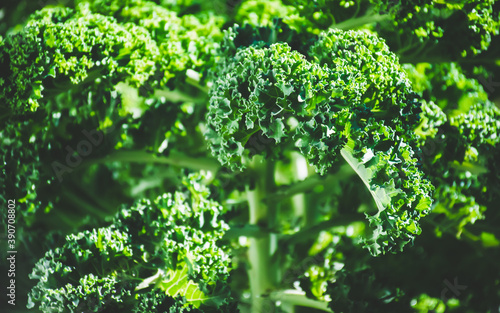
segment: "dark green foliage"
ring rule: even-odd
[[[498,270],[500,178],[500,112],[498,108],[499,2],[471,0],[448,1],[304,0],[22,0],[0,6],[0,127],[0,206],[9,212],[1,217],[2,236],[16,253],[16,306],[23,312],[115,312],[194,313],[334,312],[497,313],[500,285]],[[11,274],[9,263],[3,262],[2,272]],[[10,252],[4,249],[0,256],[4,261]]]
[[[337,162],[342,149],[344,158],[373,192],[379,212],[369,220],[376,229],[368,245],[373,254],[400,249],[420,231],[417,220],[429,212],[432,187],[417,167],[412,146],[415,142],[413,135],[419,119],[420,107],[403,71],[397,64],[397,57],[389,51],[383,42],[375,36],[362,32],[332,30],[327,33],[321,34],[306,56],[290,48],[287,43],[266,44],[266,40],[253,40],[237,49],[233,43],[224,52],[225,58],[219,63],[217,72],[219,76],[210,92],[209,128],[206,135],[211,144],[211,149],[221,163],[235,169],[242,169],[253,154],[261,154],[272,159],[282,158],[282,151],[297,148],[322,175]],[[237,29],[227,33],[228,42],[238,42]],[[228,55],[231,50],[236,51],[234,56]]]
[[[361,312],[381,312],[384,310],[399,308],[393,303],[398,301],[402,294],[401,290],[390,290],[379,285],[376,277],[370,269],[366,269],[353,272],[349,272],[342,270],[336,273],[336,281],[328,286],[327,292],[333,296],[330,307],[334,312],[343,312],[348,313]]]
[[[110,226],[81,232],[75,235],[68,235],[64,246],[48,251],[45,255],[35,266],[30,277],[39,282],[30,293],[29,308],[38,305],[41,311],[70,312],[122,309],[128,307],[135,297],[145,298],[139,295],[145,289],[157,295],[150,299],[139,302],[139,306],[147,306],[153,313],[156,305],[162,306],[165,300],[182,313],[184,306],[176,304],[171,298],[182,296],[185,305],[215,307],[222,311],[230,307],[229,292],[226,282],[229,274],[229,257],[217,243],[228,228],[226,224],[218,219],[223,209],[216,203],[205,198],[209,195],[207,189],[199,185],[200,178],[193,176],[185,182],[189,191],[185,193],[165,194],[154,201],[144,200],[137,202],[133,207],[122,209],[113,220]],[[158,297],[159,290],[170,297]]]
[[[360,32],[350,32],[334,31],[320,36],[318,40],[310,49],[308,56],[314,62],[310,62],[301,54],[292,50],[285,43],[268,47],[272,42],[293,41],[293,36],[278,37],[286,32],[272,29],[269,35],[260,31],[255,37],[240,35],[249,33],[247,29],[229,31],[222,51],[226,57],[219,65],[218,73],[225,75],[216,81],[217,85],[212,89],[210,113],[216,116],[212,123],[217,131],[237,139],[232,145],[244,147],[252,137],[234,134],[236,130],[243,132],[240,123],[247,128],[246,133],[253,134],[262,131],[265,136],[278,142],[285,137],[292,137],[296,140],[303,139],[299,132],[309,135],[304,129],[307,123],[320,134],[329,135],[331,144],[326,144],[331,152],[330,161],[313,162],[322,173],[329,166],[339,148],[334,148],[346,142],[347,134],[343,134],[346,119],[353,114],[359,115],[359,120],[351,122],[354,128],[363,128],[370,117],[383,119],[401,135],[410,136],[412,126],[418,122],[420,109],[403,71],[393,64],[398,60],[377,37]],[[231,146],[231,140],[223,139],[214,148],[223,164],[230,163],[235,167],[239,167],[235,159],[241,151],[237,149],[229,152],[227,157],[220,153],[220,146]],[[287,126],[286,122],[290,116],[298,120],[298,125]],[[274,104],[275,108],[264,111],[258,108],[269,103]],[[311,152],[310,158],[322,158],[321,153]],[[322,131],[314,124],[325,124]],[[214,114],[220,102],[220,114]],[[221,125],[221,120],[230,117],[228,121]],[[305,148],[310,146],[307,142],[301,145]],[[240,46],[250,48],[236,50]],[[240,38],[247,42],[240,43]],[[324,51],[332,51],[326,55]],[[369,51],[377,51],[376,55]],[[327,125],[337,120],[335,124]],[[307,155],[308,151],[301,151]]]
[[[37,110],[41,100],[43,109],[50,110],[45,104],[45,99],[59,89],[82,87],[104,77],[106,82],[115,87],[120,81],[150,95],[154,89],[173,84],[172,79],[179,73],[178,80],[182,79],[188,68],[202,73],[211,66],[206,62],[214,62],[209,57],[213,52],[214,42],[220,34],[217,19],[207,19],[203,21],[191,16],[178,17],[175,12],[169,11],[148,1],[133,1],[127,6],[120,2],[103,3],[96,1],[91,3],[83,2],[76,5],[75,9],[65,8],[45,9],[34,14],[22,32],[5,40],[0,58],[0,62],[10,64],[10,70],[4,71],[0,79],[2,90],[0,96],[6,100],[13,113]],[[100,84],[93,87],[109,89],[106,84]],[[201,23],[212,23],[211,28]],[[193,41],[193,35],[197,36],[200,40]]]
[[[404,54],[419,59],[424,55],[432,55],[438,57],[440,53],[446,53],[448,57],[457,58],[476,55],[488,49],[492,37],[499,34],[500,7],[497,1],[491,0],[463,0],[459,1],[398,1],[386,3],[382,1],[372,1],[377,11],[387,12],[391,18],[385,27],[381,27],[381,35],[396,31],[399,39],[399,49],[405,50]],[[397,44],[388,37],[389,45]],[[403,44],[408,44],[407,48]]]
[[[348,0],[344,1],[334,0],[314,0],[310,1],[304,0],[284,0],[283,2],[289,5],[296,7],[299,14],[305,18],[304,23],[313,29],[315,28],[323,30],[345,21],[358,18],[363,15],[372,13],[371,10],[369,1],[361,0]]]
[[[436,233],[448,232],[461,235],[468,225],[485,218],[485,214],[493,214],[492,210],[486,210],[497,202],[499,178],[495,160],[500,146],[499,142],[500,112],[496,106],[488,100],[488,95],[476,79],[467,77],[457,63],[436,65],[423,64],[416,67],[408,66],[407,69],[418,91],[426,100],[422,116],[423,120],[417,131],[421,148],[421,157],[424,169],[434,185],[438,186],[435,195],[436,205],[433,211],[436,215],[437,224]]]
[[[297,7],[299,14],[305,18],[311,28],[326,29],[330,27],[349,28],[357,27],[367,24],[373,24],[377,32],[388,41],[388,45],[405,59],[411,62],[417,62],[426,58],[440,58],[444,54],[447,58],[458,59],[479,54],[487,50],[493,37],[499,34],[500,12],[500,6],[497,1],[491,0],[431,1],[389,1],[367,0],[340,1],[336,0],[316,0],[312,1],[296,0],[286,0],[285,3]]]
[[[74,196],[94,189],[111,192],[95,185],[108,182],[130,170],[96,164],[115,150],[143,149],[156,154],[164,152],[166,145],[182,147],[189,141],[201,140],[203,136],[194,134],[191,125],[196,125],[203,112],[192,113],[195,103],[181,104],[185,99],[192,100],[187,94],[197,95],[196,87],[183,86],[174,92],[168,89],[186,80],[186,70],[199,70],[202,75],[211,67],[209,57],[216,46],[215,40],[220,36],[219,19],[206,17],[206,21],[187,15],[181,18],[174,13],[147,1],[131,1],[128,10],[120,10],[121,16],[115,14],[119,3],[104,5],[98,1],[90,3],[82,2],[74,8],[48,8],[34,13],[22,31],[1,41],[0,66],[6,70],[0,71],[0,96],[3,113],[0,119],[0,147],[9,153],[2,154],[0,182],[7,187],[6,194],[26,204],[20,212],[19,226],[31,227],[35,220],[43,227],[51,228],[55,225],[66,225],[65,231],[74,231],[72,220],[80,220],[88,214],[89,207],[95,207],[97,203],[83,203]],[[104,200],[92,214],[100,218],[114,214],[116,205],[130,200],[123,185],[115,185],[119,195],[105,198],[123,198],[117,201]],[[190,41],[195,34],[200,38],[194,46]],[[71,206],[73,210],[61,210],[61,206]],[[157,27],[166,27],[166,31],[158,32]],[[90,167],[92,171],[81,174]],[[165,36],[171,38],[165,44]],[[136,11],[143,12],[138,17]]]

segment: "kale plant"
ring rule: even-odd
[[[7,299],[8,309],[23,307],[20,312],[228,312],[256,313],[279,312],[420,312],[491,313],[500,311],[499,247],[500,155],[500,116],[498,86],[500,9],[497,1],[253,0],[59,0],[34,4],[26,0],[0,8],[0,184],[0,205],[6,208],[15,201],[15,215],[2,214],[3,234],[8,234],[15,220],[15,234],[7,238],[10,248],[1,250],[4,261],[10,250],[17,250],[14,298]]]

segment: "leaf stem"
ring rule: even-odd
[[[302,242],[307,240],[311,238],[317,237],[320,232],[326,230],[333,228],[333,227],[346,226],[354,222],[362,220],[360,216],[354,214],[352,215],[344,215],[336,217],[334,220],[326,220],[318,223],[306,228],[302,229],[295,233],[282,238],[282,241],[280,242],[280,246],[285,246]]]
[[[312,175],[305,179],[294,184],[289,185],[281,187],[277,192],[269,194],[265,200],[268,201],[277,201],[291,197],[297,194],[303,193],[311,190],[315,187],[321,185],[328,185],[336,181],[341,181],[346,179],[354,175],[355,173],[347,164],[343,164],[340,168],[338,172],[330,174],[325,177],[316,174]]]
[[[295,217],[301,217],[303,226],[307,225],[314,220],[314,211],[310,208],[306,208],[305,195],[304,193],[297,193],[291,197],[291,202]],[[301,154],[297,153],[293,153],[291,156],[292,172],[293,178],[298,181],[302,181],[306,179],[308,175],[307,166],[307,161]]]
[[[132,150],[120,150],[99,159],[90,160],[87,164],[114,162],[128,162],[147,163],[166,164],[198,170],[206,170],[214,173],[218,171],[220,167],[219,163],[215,160],[211,158],[196,158],[190,157],[180,152],[172,151],[169,156],[159,156],[146,151]]]
[[[332,25],[331,28],[335,28],[344,30],[348,30],[371,23],[380,22],[390,19],[390,15],[386,14],[381,15],[379,14],[374,14],[372,15],[367,15],[357,18],[349,19],[344,21],[337,24]]]
[[[258,238],[250,238],[250,246],[248,252],[251,267],[248,272],[252,297],[252,313],[269,312],[273,310],[273,304],[264,295],[274,287],[277,273],[273,270],[271,259],[273,245],[271,241],[277,237],[268,233]],[[251,180],[251,184],[247,185],[246,189],[249,208],[250,224],[262,227],[269,227],[273,222],[273,211],[262,201],[265,197],[266,193],[274,184],[274,164],[267,162],[260,156],[255,156],[248,167],[252,175]]]
[[[257,225],[250,225],[246,224],[248,225],[238,226],[232,226],[229,230],[224,233],[223,239],[227,240],[237,238],[242,236],[247,237],[261,238],[267,236],[267,234],[272,233],[272,231],[268,229],[265,229]]]
[[[300,306],[312,308],[324,311],[334,313],[328,307],[328,302],[320,301],[308,298],[303,291],[296,290],[290,289],[292,290],[282,290],[271,293],[270,298],[274,301],[278,301],[284,303]]]
[[[190,85],[195,87],[201,91],[207,94],[208,94],[210,88],[208,85],[204,86],[200,84],[200,74],[194,70],[188,69],[186,72],[186,82]]]

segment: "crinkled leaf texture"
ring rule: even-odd
[[[208,199],[208,189],[199,183],[202,176],[193,175],[185,181],[188,191],[165,194],[154,201],[145,200],[139,201],[132,207],[121,210],[110,226],[81,232],[75,235],[68,235],[64,245],[49,251],[35,266],[30,277],[39,281],[29,294],[28,308],[37,305],[41,311],[62,312],[74,312],[108,310],[112,311],[133,307],[142,312],[158,312],[159,307],[175,312],[182,312],[186,309],[196,309],[200,312],[236,312],[235,303],[231,298],[227,280],[229,276],[230,260],[226,250],[217,243],[228,228],[227,224],[217,218],[223,209],[220,205]],[[168,306],[161,303],[162,299],[168,302]]]
[[[279,159],[285,150],[299,150],[320,174],[325,174],[338,163],[340,154],[354,170],[371,192],[379,213],[369,217],[370,223],[376,230],[366,244],[374,255],[390,251],[398,251],[420,233],[419,219],[430,211],[432,186],[418,167],[414,149],[416,141],[414,131],[419,122],[420,104],[395,56],[380,38],[367,32],[332,30],[320,34],[316,42],[310,45],[305,55],[291,48],[287,42],[280,42],[278,35],[274,36],[276,43],[270,43],[268,33],[258,28],[246,45],[237,46],[226,40],[221,51],[222,58],[217,67],[215,83],[211,88],[206,137],[214,154],[222,164],[240,171],[254,154],[259,154],[271,159]],[[239,27],[226,32],[226,38],[238,38]],[[248,26],[243,31],[249,33]]]
[[[74,8],[64,7],[48,7],[34,13],[29,19],[25,28],[17,34],[8,37],[0,43],[0,64],[9,64],[0,74],[0,98],[13,112],[18,113],[43,109],[50,111],[46,101],[63,91],[91,86],[94,90],[112,92],[119,83],[124,83],[140,90],[142,94],[152,94],[155,89],[163,89],[167,86],[172,88],[179,82],[183,83],[188,69],[200,72],[204,81],[204,75],[214,62],[212,55],[218,45],[216,41],[222,38],[220,28],[222,21],[216,18],[201,20],[191,15],[180,17],[175,13],[153,2],[145,0],[122,1],[111,0],[75,1]]]

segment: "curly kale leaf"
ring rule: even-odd
[[[414,86],[424,99],[421,123],[416,130],[418,144],[420,148],[419,157],[423,169],[436,188],[434,195],[435,203],[429,221],[433,223],[437,234],[450,233],[459,236],[464,233],[469,236],[473,224],[496,211],[494,208],[498,199],[499,182],[497,162],[495,161],[499,154],[499,140],[500,113],[495,104],[489,101],[487,93],[476,79],[467,76],[456,62],[447,64],[419,64],[415,66],[407,65],[405,67]]]
[[[432,186],[417,165],[417,157],[414,151],[416,140],[414,130],[418,125],[421,107],[395,55],[389,51],[384,42],[375,36],[362,32],[331,30],[320,35],[317,41],[310,47],[307,57],[283,42],[267,45],[265,41],[256,41],[248,46],[243,45],[238,48],[233,45],[226,50],[216,72],[217,78],[210,92],[210,103],[206,136],[213,152],[222,164],[230,166],[233,170],[242,169],[253,155],[260,154],[272,159],[278,159],[284,151],[298,149],[320,174],[325,174],[330,168],[337,166],[340,154],[360,177],[372,194],[379,212],[370,218],[371,224],[377,228],[368,245],[373,254],[377,254],[402,247],[421,232],[417,221],[430,211]],[[234,55],[228,54],[231,50],[235,51]]]
[[[348,0],[344,1],[332,0],[315,0],[311,1],[305,0],[282,0],[285,4],[296,7],[299,15],[305,20],[303,24],[307,25],[309,31],[314,31],[318,29],[324,30],[343,22],[351,20],[367,15],[373,14],[370,2],[365,0]]]
[[[384,311],[390,308],[398,308],[398,300],[404,295],[403,291],[397,288],[390,289],[384,286],[377,281],[376,276],[369,268],[361,270],[353,271],[342,270],[336,273],[336,281],[328,284],[327,291],[332,297],[329,307],[335,312],[353,313],[356,312]]]
[[[498,34],[500,6],[493,0],[427,1],[403,1],[387,2],[371,0],[375,7],[375,11],[387,13],[392,18],[380,28],[380,34],[388,40],[391,47],[398,45],[401,53],[406,54],[409,58],[418,59],[423,56],[441,56],[445,50],[448,58],[456,59],[461,57],[474,56],[488,49],[492,37]],[[425,51],[419,48],[425,46]]]
[[[127,184],[133,185],[131,171],[137,173],[150,164],[144,165],[144,156],[154,158],[159,154],[168,155],[174,146],[203,152],[203,136],[195,128],[206,112],[204,108],[194,109],[197,103],[204,103],[206,95],[185,82],[189,80],[199,88],[205,82],[205,74],[215,61],[211,56],[222,36],[219,18],[209,15],[200,18],[190,15],[180,16],[150,1],[78,1],[65,7],[48,7],[31,15],[23,29],[0,40],[0,107],[3,113],[0,118],[0,150],[9,152],[0,156],[0,184],[7,186],[0,196],[0,203],[5,203],[7,196],[18,199],[23,205],[19,215],[18,227],[33,227],[25,233],[29,242],[36,229],[48,228],[72,232],[82,224],[85,217],[102,219],[113,215],[118,201],[132,201]],[[113,163],[102,160],[106,157],[114,157],[116,150],[148,150],[131,166],[129,162]],[[199,72],[199,82],[191,81],[187,73]],[[99,188],[109,183],[113,188]],[[153,197],[165,191],[155,191]]]
[[[404,68],[412,84],[414,91],[418,93],[425,101],[433,103],[439,107],[431,110],[436,114],[445,114],[453,116],[463,113],[468,112],[471,106],[480,102],[484,102],[488,100],[488,94],[484,89],[476,78],[468,77],[464,72],[460,65],[456,63],[439,63],[435,64],[425,63],[420,63],[416,65],[405,64]],[[424,117],[430,116],[431,112],[427,112]]]
[[[188,312],[195,313],[226,313],[238,312],[236,301],[222,307],[222,305],[219,309],[205,305],[201,305],[199,309],[195,307],[187,301],[185,297],[178,297],[174,298],[166,294],[162,290],[156,289],[145,293],[136,295],[136,299],[138,302],[134,307],[132,312],[137,313],[184,313]]]
[[[500,124],[500,111],[491,102],[479,103],[471,106],[468,112],[451,117],[444,123],[433,129],[436,136],[429,136],[422,141],[423,151],[423,166],[425,171],[429,172],[429,177],[436,186],[436,203],[433,209],[436,231],[440,234],[444,232],[450,232],[459,236],[477,221],[485,218],[485,214],[494,214],[496,204],[498,200],[500,181],[498,177],[498,168],[496,160],[499,154],[500,142],[499,134]],[[440,215],[447,218],[439,218]]]
[[[113,309],[122,309],[137,302],[135,300],[141,294],[150,292],[154,294],[162,293],[169,298],[182,299],[184,305],[172,304],[180,310],[188,306],[198,308],[203,312],[215,309],[224,310],[234,305],[230,297],[227,281],[230,268],[230,261],[226,251],[217,243],[229,226],[217,218],[223,209],[217,203],[206,199],[209,190],[199,184],[199,180],[195,175],[185,182],[191,192],[185,193],[165,194],[154,201],[145,200],[139,201],[130,208],[124,208],[117,215],[110,226],[81,232],[74,235],[68,235],[64,246],[48,251],[45,255],[35,266],[30,277],[39,281],[29,294],[29,308],[37,305],[42,312],[50,309],[56,312],[78,312],[82,310]],[[151,301],[155,300],[152,294]]]
[[[114,86],[121,82],[139,89],[144,93],[151,94],[153,90],[175,85],[174,78],[182,82],[186,77],[186,70],[194,70],[201,73],[206,73],[213,63],[212,53],[218,45],[217,40],[223,38],[219,28],[222,21],[213,16],[208,16],[202,21],[193,16],[178,17],[175,12],[171,12],[152,2],[136,0],[126,4],[115,1],[78,2],[74,8],[48,8],[38,11],[31,16],[26,26],[20,33],[7,37],[2,43],[0,53],[0,62],[7,69],[0,74],[1,97],[13,112],[33,111],[46,103],[46,99],[66,89],[88,84],[101,79],[109,82]],[[101,87],[108,89],[110,87],[105,84]]]
[[[396,1],[362,0],[341,1],[333,0],[317,0],[313,1],[297,0],[285,0],[282,2],[296,7],[297,13],[307,21],[303,24],[311,31],[318,29],[324,30],[332,27],[344,29],[354,29],[359,26],[374,27],[381,37],[385,38],[391,48],[410,62],[421,59],[445,58],[452,60],[477,55],[487,50],[494,36],[498,35],[500,22],[499,15],[500,7],[495,0],[426,1]]]

